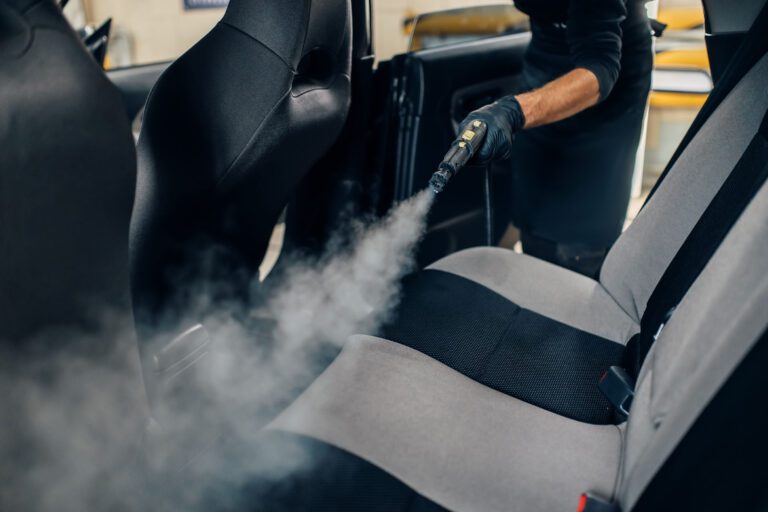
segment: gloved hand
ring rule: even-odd
[[[525,126],[525,116],[519,103],[514,96],[506,96],[489,105],[483,107],[469,114],[460,126],[460,135],[473,122],[477,120],[484,122],[487,126],[488,131],[482,145],[476,152],[472,162],[481,165],[496,161],[508,159],[511,155],[511,149],[515,134]]]

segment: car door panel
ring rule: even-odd
[[[471,42],[423,50],[396,57],[392,63],[392,87],[396,101],[396,152],[392,198],[396,202],[412,196],[424,188],[456,135],[458,124],[468,113],[505,95],[518,92],[524,88],[521,74],[523,57],[530,38],[528,33],[489,38]],[[455,177],[436,202],[430,215],[428,231],[419,253],[419,263],[423,265],[457,250],[486,243],[485,173],[483,169],[470,167]],[[493,188],[502,203],[508,176],[496,168],[492,173]],[[497,208],[497,228],[503,224],[504,208]]]

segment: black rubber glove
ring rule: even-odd
[[[525,116],[519,103],[514,96],[506,96],[491,104],[474,111],[461,123],[459,133],[463,133],[472,122],[478,120],[484,122],[488,128],[487,134],[482,145],[476,153],[471,163],[483,165],[495,161],[510,159],[512,144],[516,133],[525,126]]]

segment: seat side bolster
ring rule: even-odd
[[[768,55],[765,55],[751,70],[716,109],[684,151],[646,206],[609,251],[601,271],[600,281],[606,290],[625,311],[631,311],[634,318],[642,317],[649,299],[661,277],[694,227],[745,151],[758,128],[768,107],[768,98],[764,85],[768,76]]]
[[[765,254],[768,249],[768,184],[765,184],[734,227],[677,309],[648,356],[639,377],[638,390],[628,425],[626,455],[621,497],[624,506],[632,506],[653,476],[733,371],[765,330],[768,313],[768,275],[766,271]]]

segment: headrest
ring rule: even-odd
[[[264,0],[260,1],[248,0],[231,0],[224,16],[222,22],[234,27],[258,41],[286,62],[292,69],[296,70],[303,56],[317,48],[327,49],[331,55],[336,55],[346,39],[349,14],[348,0]]]

